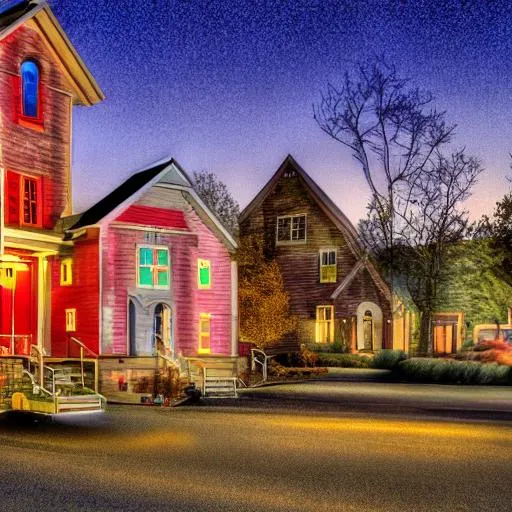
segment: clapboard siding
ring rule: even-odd
[[[75,356],[79,354],[78,349],[69,342],[70,336],[76,337],[95,353],[99,352],[99,266],[98,239],[97,229],[90,229],[85,237],[76,241],[70,255],[72,259],[72,285],[60,285],[60,275],[61,257],[52,257],[50,261],[51,271],[52,302],[51,307],[51,322],[52,356],[58,357]],[[72,333],[65,332],[65,309],[76,308],[76,331]]]
[[[103,285],[102,310],[103,317],[102,344],[102,354],[113,354],[126,355],[128,351],[128,299],[143,305],[144,316],[138,315],[136,329],[137,345],[141,351],[140,355],[150,355],[152,350],[152,324],[155,305],[160,301],[172,307],[174,326],[175,352],[185,356],[197,355],[198,348],[199,314],[211,313],[211,352],[217,354],[231,354],[231,262],[229,253],[215,235],[201,220],[192,206],[180,191],[158,187],[153,187],[133,205],[139,208],[144,206],[144,221],[147,225],[147,231],[141,229],[141,218],[134,222],[139,229],[130,229],[128,222],[106,226],[102,233]],[[137,245],[148,244],[145,233],[152,233],[152,227],[161,225],[159,218],[163,209],[183,211],[187,229],[180,233],[159,232],[154,245],[169,247],[171,274],[170,290],[151,290],[136,288],[137,265]],[[199,290],[197,280],[197,258],[210,259],[212,271],[212,287],[207,290]],[[155,214],[151,218],[151,208]]]
[[[4,168],[15,172],[24,173],[42,177],[43,213],[43,227],[51,230],[62,214],[71,213],[70,168],[70,143],[71,97],[64,92],[72,90],[64,77],[58,64],[37,31],[25,25],[20,27],[0,42],[0,108],[1,114],[0,143]],[[16,121],[16,110],[19,106],[19,71],[21,63],[28,58],[35,59],[40,66],[41,88],[43,100],[43,109],[44,127],[42,131],[21,125]]]
[[[241,222],[240,231],[242,236],[251,234],[263,238],[265,254],[271,258],[276,258],[281,270],[285,288],[289,294],[291,313],[298,316],[301,321],[298,331],[298,338],[300,342],[314,341],[314,330],[312,322],[316,316],[316,306],[334,304],[335,318],[339,320],[354,317],[359,304],[364,301],[375,302],[382,310],[385,318],[389,318],[391,314],[389,302],[366,270],[359,271],[351,283],[335,300],[331,299],[331,295],[356,264],[358,259],[348,244],[345,236],[314,198],[299,173],[288,173],[286,168],[272,189],[259,205]],[[277,216],[307,214],[306,243],[296,243],[288,245],[276,245],[276,234]],[[320,283],[319,256],[320,249],[336,248],[337,262],[337,283]],[[289,347],[293,345],[292,340],[283,340],[283,346]]]

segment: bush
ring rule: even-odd
[[[511,381],[512,376],[510,367],[496,364],[497,363],[485,364],[474,361],[461,361],[440,359],[422,358],[412,358],[399,363],[397,367],[397,372],[406,380],[417,382],[434,382],[452,384],[488,384],[497,385],[506,384]]]
[[[385,349],[379,351],[375,356],[372,362],[371,367],[379,369],[387,369],[391,370],[395,368],[400,362],[407,359],[407,354],[400,350],[393,350]]]
[[[348,353],[349,351],[348,347],[344,343],[340,341],[335,341],[332,343],[310,343],[306,345],[309,350],[316,353]]]
[[[371,358],[367,356],[355,354],[346,354],[324,353],[319,353],[317,363],[319,366],[332,367],[359,368],[369,368],[370,366]]]

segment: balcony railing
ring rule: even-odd
[[[12,355],[30,356],[30,348],[32,344],[32,334],[0,334],[0,355]]]

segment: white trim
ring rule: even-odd
[[[231,356],[238,356],[238,332],[239,326],[238,297],[238,267],[236,261],[231,261]]]
[[[41,233],[34,231],[29,231],[21,229],[9,228],[5,228],[5,236],[7,237],[18,238],[33,241],[56,243],[56,244],[72,246],[74,244],[70,241],[63,240],[61,236],[55,235],[50,235],[45,233]]]
[[[121,222],[111,222],[110,227],[118,229],[122,229],[139,231],[160,233],[167,234],[175,234],[182,235],[197,236],[197,234],[192,232],[188,230],[175,230],[150,226],[137,225],[125,224]]]
[[[299,214],[283,215],[279,215],[276,217],[275,240],[276,246],[301,245],[307,244],[307,225],[308,225],[306,213],[301,213]],[[304,239],[292,240],[293,223],[293,219],[298,217],[304,217],[305,223],[304,232]],[[290,240],[278,240],[279,224],[279,219],[289,218],[291,219],[290,226]]]
[[[38,255],[38,280],[37,303],[37,346],[41,351],[44,347],[44,324],[46,309],[45,296],[46,298],[45,279],[47,263],[46,257],[42,255]]]
[[[363,323],[365,310],[369,310],[372,314],[372,351],[382,350],[383,327],[383,314],[381,308],[375,303],[368,301],[364,301],[359,304],[356,311],[357,319],[357,350],[364,350],[364,340]]]

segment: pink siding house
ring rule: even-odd
[[[83,238],[97,239],[99,297],[98,342],[100,379],[102,392],[135,391],[142,378],[148,379],[161,360],[172,361],[185,372],[190,372],[191,366],[200,369],[231,363],[235,378],[238,358],[237,267],[232,257],[237,243],[196,193],[188,176],[174,160],[169,160],[137,173],[84,213],[67,229],[67,238],[77,243]],[[77,325],[88,319],[75,318]],[[93,238],[92,232],[100,233]]]

